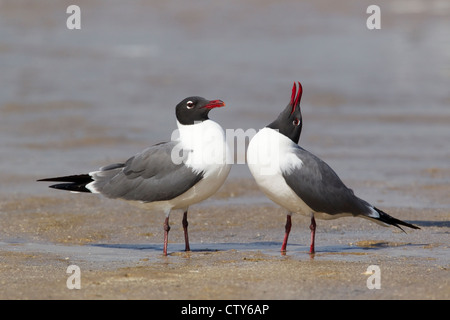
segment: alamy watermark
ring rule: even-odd
[[[363,274],[369,276],[366,281],[367,288],[371,290],[376,289],[381,289],[381,268],[377,265],[370,265],[367,269]],[[70,275],[66,281],[66,287],[70,290],[77,289],[81,289],[81,270],[79,266],[75,265],[69,265],[66,270],[66,273]]]
[[[367,18],[366,22],[366,25],[369,30],[380,29],[381,29],[381,10],[379,6],[377,5],[370,5],[369,7],[368,5],[366,12],[368,14],[372,14]]]
[[[67,18],[66,23],[67,29],[72,30],[77,29],[77,30],[81,29],[81,9],[79,6],[75,5],[71,5],[67,7],[66,12],[66,13],[71,15]]]
[[[192,167],[205,165],[224,164],[258,164],[261,174],[266,175],[274,174],[279,167],[279,140],[285,138],[281,135],[267,134],[267,130],[261,133],[263,136],[252,143],[256,145],[251,152],[247,153],[247,146],[257,133],[263,131],[250,128],[246,130],[240,129],[226,129],[224,133],[225,137],[221,131],[205,126],[193,126],[188,134],[183,133],[183,141],[179,139],[181,130],[177,129],[172,132],[171,140],[180,142],[172,149],[171,156],[172,162],[177,165],[183,163]]]
[[[381,270],[379,266],[377,265],[370,265],[364,274],[369,276],[366,282],[367,288],[371,290],[374,289],[381,289]]]
[[[80,6],[76,5],[69,5],[66,10],[66,13],[71,15],[67,18],[66,23],[67,29],[72,30],[77,30],[81,29],[81,10]],[[366,25],[369,30],[381,29],[381,8],[377,5],[369,5],[366,10],[366,13],[371,15],[366,19]]]
[[[66,270],[66,273],[71,275],[67,278],[66,285],[66,287],[71,290],[76,289],[81,289],[81,270],[79,266],[75,265],[69,265]]]

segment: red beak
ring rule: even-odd
[[[210,100],[208,104],[203,107],[204,108],[212,109],[214,108],[221,107],[225,106],[225,103],[223,101],[219,100]]]
[[[295,81],[292,90],[292,94],[290,102],[290,104],[292,107],[291,115],[294,112],[297,106],[299,107],[303,89],[301,84],[302,83],[298,82],[299,89],[298,87],[298,94],[296,91],[296,85]]]

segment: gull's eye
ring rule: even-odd
[[[297,117],[294,121],[293,119],[293,124],[294,126],[298,126],[300,123],[300,121]]]
[[[188,101],[187,104],[186,103],[188,109],[192,109],[194,107],[194,103],[192,101]]]

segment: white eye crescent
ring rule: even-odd
[[[300,123],[300,121],[297,117],[294,121],[293,119],[293,124],[294,126],[298,126]]]
[[[188,101],[187,104],[186,103],[188,109],[192,109],[194,107],[194,103],[192,101]]]

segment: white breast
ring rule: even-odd
[[[170,201],[174,205],[174,209],[187,207],[191,204],[204,200],[212,195],[222,186],[230,171],[232,162],[230,158],[231,157],[222,126],[211,120],[207,120],[200,123],[192,125],[183,125],[178,123],[180,137],[179,138],[182,148],[191,150],[188,157],[185,161],[185,165],[189,166],[196,172],[204,172],[203,179],[185,193]]]
[[[289,139],[275,130],[268,128],[264,128],[257,133],[250,142],[247,151],[247,159],[249,168],[258,185],[268,198],[291,212],[298,212],[309,215],[311,210],[295,193],[285,182],[282,172],[288,172],[296,168],[301,168],[302,162],[291,150],[297,146]]]
[[[220,167],[225,164],[231,164],[230,155],[226,141],[224,132],[221,126],[212,120],[208,120],[192,125],[183,125],[178,123],[180,137],[179,138],[181,147],[192,151],[185,163],[187,165],[197,171],[201,171],[212,169],[216,167]]]

